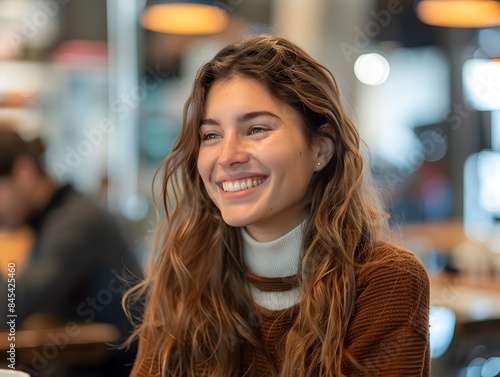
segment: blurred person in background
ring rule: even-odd
[[[19,264],[16,272],[15,297],[16,329],[20,329],[28,323],[35,326],[36,318],[49,318],[52,323],[64,325],[70,321],[78,324],[105,323],[115,325],[120,335],[117,344],[129,335],[130,324],[121,306],[122,293],[140,272],[131,241],[127,239],[113,216],[91,199],[75,191],[70,185],[58,186],[43,169],[41,159],[44,149],[40,140],[26,141],[11,127],[0,125],[0,229],[15,229],[26,225],[34,230],[34,241],[25,263]],[[133,346],[130,351],[110,350],[103,365],[93,365],[90,359],[88,367],[75,369],[59,366],[57,370],[34,359],[32,365],[22,364],[31,373],[37,372],[36,376],[128,376],[135,354]],[[3,261],[0,273],[0,327],[6,326],[7,310],[7,262]],[[16,263],[16,256],[9,256],[10,261]],[[1,250],[4,256],[10,250]]]

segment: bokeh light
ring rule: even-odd
[[[383,84],[386,80],[388,76],[390,71],[390,67],[388,61],[381,55],[377,53],[368,53],[360,56],[356,61],[354,65],[354,71],[356,76],[358,80],[365,84],[374,86]]]

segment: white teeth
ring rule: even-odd
[[[226,182],[222,182],[222,187],[224,191],[229,192],[234,192],[243,190],[258,186],[259,185],[263,183],[265,179],[245,179],[247,180],[235,181],[231,182],[227,181]]]

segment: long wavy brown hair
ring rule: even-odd
[[[262,347],[255,331],[256,313],[245,274],[239,229],[225,224],[218,209],[208,196],[197,170],[197,161],[200,143],[199,128],[204,112],[208,92],[216,81],[237,76],[253,79],[265,86],[271,94],[301,114],[304,135],[310,146],[318,137],[329,137],[334,145],[334,155],[325,168],[315,174],[310,184],[312,201],[310,205],[298,275],[302,292],[298,316],[286,339],[286,350],[282,369],[276,376],[343,376],[342,367],[347,362],[354,363],[343,342],[354,309],[356,278],[364,260],[383,232],[386,216],[366,180],[358,132],[342,105],[337,84],[328,69],[291,42],[276,36],[260,36],[249,38],[226,47],[200,69],[195,79],[191,94],[185,105],[183,127],[171,152],[164,160],[156,176],[161,182],[161,192],[156,204],[164,214],[158,225],[156,245],[147,278],[127,295],[126,300],[143,297],[146,307],[145,314],[135,333],[155,345],[153,353],[158,358],[161,376],[235,376],[252,373],[251,362],[257,350]],[[140,355],[136,363],[141,363],[147,355]],[[242,365],[249,365],[248,370],[242,370]]]

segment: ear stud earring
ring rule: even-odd
[[[319,162],[316,164],[319,166],[322,164]]]

